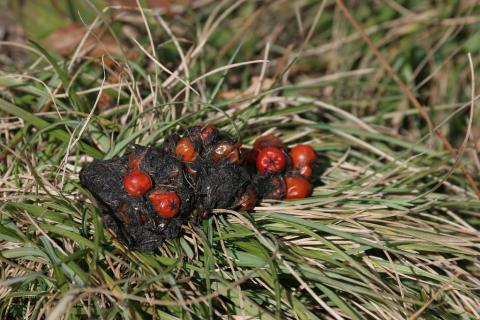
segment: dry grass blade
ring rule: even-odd
[[[389,74],[398,85],[403,93],[418,111],[418,112],[426,122],[430,130],[433,130],[434,132],[440,139],[447,150],[454,159],[458,158],[457,151],[452,146],[448,140],[440,130],[435,129],[435,125],[426,111],[417,99],[405,84],[398,76],[391,66],[385,59],[382,54],[368,36],[360,25],[355,19],[345,5],[342,0],[336,0],[338,5],[347,18],[354,26],[364,40],[373,52],[376,55],[382,66]],[[473,190],[480,200],[480,190],[472,177],[465,168],[461,165],[462,172]]]
[[[476,67],[480,61],[478,26],[479,4],[470,1],[434,8],[430,1],[385,1],[374,6],[363,1],[285,1],[172,1],[107,0],[85,1],[23,1],[19,12],[29,19],[24,31],[37,42],[73,20],[80,31],[71,35],[76,44],[66,58],[51,54],[42,47],[3,41],[0,28],[0,45],[23,51],[32,58],[19,67],[9,55],[0,57],[0,318],[11,319],[325,319],[448,319],[477,320],[480,316],[480,204],[471,180],[478,179],[478,124]],[[217,209],[213,218],[185,226],[181,237],[166,242],[153,252],[129,251],[102,222],[102,211],[78,181],[79,170],[95,158],[111,158],[124,153],[129,144],[160,144],[164,137],[191,125],[212,122],[220,129],[237,134],[246,149],[262,134],[275,134],[288,144],[310,143],[321,156],[322,170],[311,198],[259,203],[250,213]],[[98,58],[89,54],[108,34],[121,51],[116,62],[105,50]],[[427,141],[435,131],[444,145]],[[136,55],[122,52],[134,46]]]

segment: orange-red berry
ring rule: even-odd
[[[139,169],[142,157],[141,155],[137,155],[130,160],[129,164],[132,169]]]
[[[154,209],[158,215],[164,218],[171,218],[178,214],[180,210],[180,199],[176,193],[172,191],[165,191],[155,190],[149,195],[149,199]]]
[[[310,182],[306,178],[302,176],[288,176],[284,178],[286,186],[286,192],[285,199],[295,199],[306,198],[311,194],[312,190],[312,186]]]
[[[279,149],[275,147],[267,147],[262,149],[259,153],[257,157],[256,164],[258,170],[263,174],[268,173],[266,172],[273,173],[279,173],[285,168],[286,164],[286,158],[283,152]]]
[[[144,172],[138,169],[134,169],[129,172],[124,178],[123,182],[123,186],[126,192],[131,196],[136,197],[141,196],[151,189],[152,185],[152,181],[150,177]]]
[[[215,127],[210,124],[205,124],[200,130],[200,139],[204,142],[208,141],[215,133],[216,131]]]
[[[299,173],[304,176],[306,177],[310,177],[312,173],[312,168],[309,166],[302,166],[304,167],[297,168]]]
[[[222,141],[215,146],[212,154],[212,158],[215,162],[216,161],[222,160],[227,158],[233,163],[238,163],[240,160],[240,156],[238,148],[236,144],[230,143],[226,141]]]
[[[292,166],[296,169],[300,170],[305,167],[310,167],[310,171],[309,169],[303,169],[311,172],[311,165],[313,161],[318,157],[315,151],[311,146],[304,144],[300,144],[291,149],[290,153],[290,157],[292,161]]]
[[[184,136],[177,144],[175,152],[176,156],[177,156],[182,160],[187,162],[191,162],[195,160],[197,156],[197,153],[192,142],[189,138],[185,137]]]

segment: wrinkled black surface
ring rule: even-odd
[[[163,144],[158,147],[144,147],[137,145],[132,146],[124,156],[109,160],[95,160],[80,172],[80,181],[94,196],[103,210],[104,215],[103,219],[106,226],[114,230],[118,238],[132,250],[150,251],[155,249],[164,241],[178,236],[181,231],[181,226],[189,221],[198,222],[209,215],[214,208],[236,209],[238,205],[238,199],[252,184],[250,176],[239,164],[232,163],[227,159],[213,162],[210,158],[211,149],[220,141],[235,142],[229,135],[217,132],[205,141],[201,141],[198,135],[199,127],[192,127],[186,131],[184,136],[190,137],[198,151],[199,156],[191,163],[183,162],[175,156],[175,147],[180,138],[177,134],[166,137]],[[137,156],[141,156],[139,169],[145,172],[151,177],[153,184],[152,189],[141,197],[130,197],[123,188],[123,179],[130,169],[129,161]],[[174,191],[179,197],[181,201],[180,212],[175,217],[168,219],[163,218],[156,214],[148,198],[149,193],[157,188],[163,191]],[[126,205],[127,209],[124,213],[121,208]]]

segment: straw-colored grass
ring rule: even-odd
[[[31,56],[15,69],[8,57],[0,59],[0,311],[2,319],[458,319],[480,319],[480,201],[478,197],[480,128],[476,106],[479,62],[480,6],[474,1],[446,1],[434,7],[427,1],[343,1],[262,1],[218,1],[194,1],[192,7],[177,7],[179,15],[139,7],[122,12],[113,23],[109,21],[112,11],[119,12],[119,7],[101,7],[98,0],[73,9],[91,33],[101,28],[138,53],[136,61],[118,56],[110,66],[106,59],[90,59],[81,45],[66,59],[36,43],[17,45],[7,41],[0,42],[0,47],[19,47]],[[259,135],[271,131],[290,144],[309,142],[322,154],[327,166],[312,197],[295,201],[265,201],[249,213],[220,210],[200,225],[186,226],[182,237],[167,242],[152,253],[131,252],[102,227],[100,212],[78,180],[79,169],[94,158],[109,158],[122,154],[129,143],[156,144],[167,134],[206,121],[239,137],[246,147]],[[104,98],[111,98],[106,108]]]

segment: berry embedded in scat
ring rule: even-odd
[[[256,139],[253,146],[253,151],[254,149],[257,153],[258,152],[267,147],[274,147],[283,150],[286,148],[285,145],[282,140],[272,134],[268,134],[260,137]]]
[[[133,197],[137,197],[141,196],[151,189],[152,185],[152,181],[150,177],[144,172],[142,170],[134,169],[127,173],[128,174],[124,177],[123,184],[123,188],[129,195]]]
[[[190,221],[194,223],[198,223],[199,222],[203,219],[208,218],[209,214],[210,216],[210,211],[208,210],[204,210],[194,209],[191,213],[190,217]]]
[[[256,166],[259,172],[263,174],[268,173],[278,173],[284,170],[286,165],[286,158],[283,152],[279,149],[275,147],[266,147],[261,150],[258,154],[256,161]]]
[[[129,208],[127,203],[123,201],[117,209],[116,215],[121,221],[125,223],[129,223],[130,221],[130,217],[127,212],[127,211]]]
[[[137,156],[132,156],[130,160],[129,159],[129,164],[130,168],[134,169],[138,169],[140,168],[140,164],[142,159],[142,156],[140,155],[135,155]]]
[[[252,210],[255,206],[257,202],[257,194],[254,188],[248,188],[242,195],[239,200],[238,207],[239,210],[244,211],[248,211]]]
[[[184,137],[178,141],[175,152],[176,156],[180,158],[183,161],[189,162],[193,162],[196,158],[197,157],[197,153],[193,144],[190,138]]]
[[[310,182],[305,177],[301,176],[288,176],[284,178],[286,187],[285,199],[298,199],[305,198],[311,195],[312,191],[312,186]]]
[[[128,165],[131,170],[136,169],[140,169],[141,164],[144,156],[148,148],[141,147],[141,146],[136,145],[131,148],[131,150],[128,154]]]
[[[218,161],[222,160],[227,159],[232,163],[239,163],[240,161],[240,156],[238,147],[235,143],[227,141],[221,141],[215,145],[212,152],[212,158],[214,161]]]
[[[96,160],[80,173],[81,183],[87,187],[106,211],[104,222],[131,250],[153,250],[165,241],[176,237],[182,233],[182,226],[188,223],[197,224],[209,217],[216,208],[229,210],[248,211],[254,210],[256,204],[265,199],[276,200],[301,198],[310,195],[312,187],[308,177],[316,173],[320,166],[321,154],[302,153],[300,146],[289,148],[278,138],[272,135],[264,136],[256,140],[253,149],[241,149],[235,138],[228,133],[219,131],[210,124],[200,124],[186,129],[184,133],[176,133],[164,137],[163,142],[157,146],[145,146],[133,145],[123,156],[108,160]]]
[[[266,199],[277,200],[284,199],[286,190],[285,182],[283,178],[280,174],[272,174],[270,175],[256,175],[254,178],[254,183],[256,188],[257,194],[258,199]]]
[[[123,213],[127,211],[128,209],[128,204],[124,202],[118,207],[118,211],[121,213]]]
[[[209,124],[206,124],[202,126],[200,130],[200,138],[202,141],[202,142],[206,143],[212,140],[215,135],[216,135],[217,131],[217,130],[213,125]]]
[[[125,223],[129,223],[130,221],[130,217],[126,214],[124,214],[121,218],[121,220]]]
[[[209,214],[210,216],[210,211],[206,210],[205,210],[201,212],[200,215],[201,218],[204,219],[208,218]]]
[[[163,218],[169,219],[175,216],[179,213],[180,209],[180,199],[176,193],[172,191],[167,191],[155,190],[148,196],[149,200],[153,207],[156,213]]]
[[[304,144],[300,144],[292,148],[290,152],[290,156],[292,163],[293,168],[297,170],[300,174],[306,176],[310,176],[312,172],[312,166],[313,162],[317,159],[317,155],[314,149],[309,145]]]

